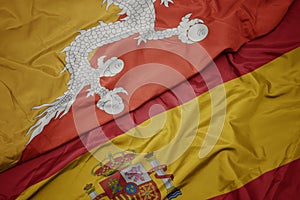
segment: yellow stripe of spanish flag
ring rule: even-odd
[[[88,153],[77,159],[57,174],[27,189],[20,195],[18,199],[90,199],[82,188],[88,183],[93,183],[98,193],[104,192],[99,183],[103,178],[91,175],[91,169],[100,162],[96,159],[102,159],[110,153],[124,149],[135,149],[139,156],[133,162],[143,162],[145,166],[150,167],[142,158],[147,152],[153,152],[160,163],[168,165],[167,174],[174,174],[173,184],[182,190],[182,195],[176,199],[207,199],[236,189],[265,173],[295,160],[300,157],[299,139],[300,135],[300,92],[299,88],[300,78],[300,65],[299,61],[300,47],[280,57],[257,70],[216,87],[185,104],[160,114],[148,120],[139,126],[94,150],[93,155]],[[167,194],[161,180],[156,182],[163,196]],[[218,125],[222,126],[220,137],[217,129]],[[224,122],[222,122],[223,111],[226,111]],[[226,92],[226,98],[223,98],[222,91]],[[208,154],[200,153],[201,149]]]

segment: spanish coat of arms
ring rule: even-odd
[[[98,164],[92,169],[92,174],[95,176],[99,176],[103,178],[99,183],[104,192],[100,194],[96,191],[95,186],[91,183],[86,185],[84,189],[88,195],[93,200],[136,200],[140,199],[147,200],[161,200],[162,198],[161,194],[156,182],[161,180],[167,192],[167,198],[170,200],[175,198],[183,194],[180,190],[174,186],[172,182],[173,178],[173,174],[166,174],[167,166],[165,165],[161,165],[155,157],[153,153],[149,153],[144,157],[146,161],[148,161],[152,167],[150,170],[147,170],[141,162],[132,164],[132,161],[135,157],[135,152],[131,150],[110,155]]]

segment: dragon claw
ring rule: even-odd
[[[113,5],[113,0],[103,0],[102,5],[106,3],[107,3],[106,8],[107,11],[108,9],[109,8],[112,3]]]
[[[161,0],[161,4],[164,4],[165,7],[169,7],[169,3],[170,3],[174,4],[173,0]]]
[[[95,89],[94,91],[91,87],[90,89],[85,90],[87,91],[87,93],[86,97],[94,96],[95,92]]]
[[[120,87],[118,88],[113,89],[113,91],[112,92],[116,94],[117,93],[123,93],[127,95],[128,95],[128,93],[124,88]]]
[[[137,45],[139,46],[142,42],[147,43],[147,40],[145,36],[143,35],[138,36],[140,37],[135,38],[133,38],[137,40]]]
[[[114,88],[116,89],[107,92],[97,103],[97,107],[102,110],[109,114],[118,114],[123,111],[124,107],[125,107],[121,97],[116,93],[123,93],[128,94],[126,90],[122,88]]]
[[[155,32],[154,30],[147,30],[149,31],[140,32],[139,36],[133,39],[139,40],[138,41],[138,45],[137,43],[138,47],[141,43],[142,42],[147,43],[148,40],[152,40],[154,38]]]
[[[198,42],[202,40],[206,37],[208,33],[208,29],[206,25],[204,24],[203,20],[197,18],[195,19],[190,20],[191,15],[192,16],[191,12],[183,17],[178,27],[177,27],[180,33],[179,32],[178,38],[184,43],[191,44],[195,42]]]

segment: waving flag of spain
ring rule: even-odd
[[[0,48],[0,92],[1,96],[0,117],[0,199],[48,199],[139,200],[182,199],[217,200],[221,199],[244,200],[286,199],[297,200],[300,194],[299,170],[300,166],[300,59],[299,1],[285,0],[230,0],[222,2],[215,0],[160,0],[132,0],[32,1],[0,1]]]

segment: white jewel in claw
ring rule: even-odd
[[[115,88],[114,90],[109,92],[102,98],[97,102],[97,107],[102,110],[103,110],[107,113],[112,115],[117,114],[123,111],[124,107],[125,107],[121,97],[118,95],[116,94],[120,92],[121,92],[125,94],[129,94],[122,88]]]
[[[202,24],[194,24],[196,25],[192,25],[188,31],[188,37],[191,41],[198,42],[203,40],[204,39],[205,39],[208,34],[208,27],[206,25]]]

